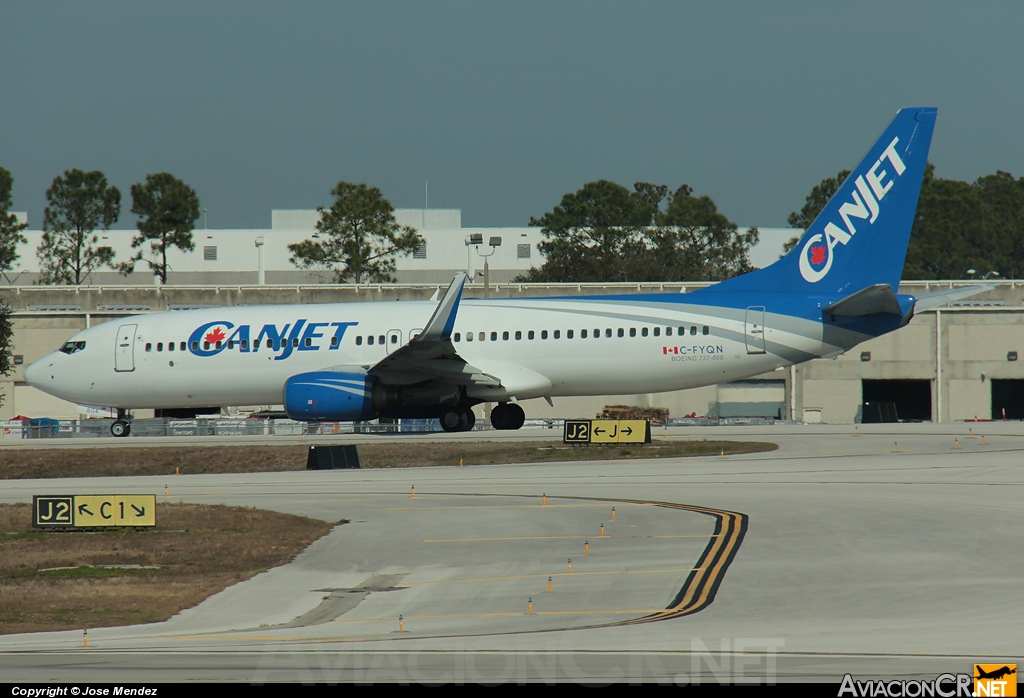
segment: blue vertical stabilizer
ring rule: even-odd
[[[901,109],[881,136],[831,199],[789,254],[770,266],[726,281],[706,290],[716,292],[791,292],[817,296],[848,295],[870,286],[887,283],[895,292],[900,281],[937,114],[936,108],[922,107]]]

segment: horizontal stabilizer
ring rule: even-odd
[[[867,316],[881,313],[899,315],[903,316],[903,311],[900,307],[896,294],[888,284],[877,284],[865,288],[823,308],[823,313],[839,316],[849,316],[856,317]]]
[[[915,305],[915,312],[919,312],[943,306],[949,303],[981,293],[992,289],[995,285],[979,285],[966,287],[931,293],[917,297]]]

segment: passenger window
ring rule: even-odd
[[[186,351],[186,342],[182,341],[180,344],[180,350],[182,351]]]
[[[455,342],[460,342],[461,340],[461,333],[455,333],[453,338]]]
[[[466,335],[466,342],[470,342],[474,341],[474,334],[471,332],[467,332]]]
[[[502,335],[502,339],[506,341],[509,340],[510,335],[508,331],[503,331]]]
[[[240,345],[242,350],[247,350],[248,348],[248,340],[242,339]]]
[[[373,345],[374,343],[374,336],[370,335],[368,336],[367,337],[367,344],[369,345]]]
[[[541,330],[541,339],[545,341],[548,337],[548,332],[547,330],[543,330],[542,332]]]
[[[672,336],[672,328],[670,327],[666,327],[665,332],[667,337],[668,336]]]
[[[299,340],[297,337],[293,338],[292,339],[292,347],[298,347],[299,345]]]
[[[217,341],[216,344],[215,348],[219,351],[222,347],[222,341]]]
[[[497,341],[497,333],[496,331],[492,331],[491,334],[491,338],[490,336],[491,341]]]
[[[593,332],[593,338],[600,338],[600,329],[596,329],[596,327]]]
[[[588,336],[588,332],[586,329],[582,329],[584,330],[581,330],[581,338],[587,338]]]
[[[618,328],[617,335],[617,336],[621,338],[625,336],[625,332],[623,328]]]
[[[478,340],[481,341],[485,341],[486,337],[486,333],[484,332],[479,332],[478,335]]]
[[[210,342],[206,341],[204,341],[203,344],[203,349],[205,350],[209,350],[210,346]]]
[[[520,331],[515,331],[515,339],[517,340],[521,340],[522,338],[522,332]]]
[[[378,338],[378,344],[382,344],[381,345],[385,344],[385,336],[383,335],[379,335]]]
[[[661,327],[656,327],[652,330],[655,337],[661,336],[660,335],[661,331]]]
[[[196,341],[191,342],[191,347],[192,351],[197,351],[199,347],[199,343]]]
[[[709,327],[707,326],[703,326],[703,335],[708,335],[709,333]]]
[[[158,342],[157,345],[157,352],[162,352],[163,350],[163,344],[162,342]]]
[[[635,327],[631,327],[629,331],[629,336],[632,337],[636,337],[637,332]]]
[[[678,332],[679,336],[683,336],[686,334],[686,330],[685,326],[682,326],[678,327]]]
[[[335,337],[331,337],[330,343],[331,347],[335,347],[339,345],[339,341],[338,337],[334,336]]]
[[[611,328],[606,328],[605,331],[605,337],[608,338],[612,337],[612,332]]]
[[[692,335],[696,335],[697,333],[697,327],[695,326],[691,326],[690,330],[690,334]]]
[[[649,331],[647,327],[643,327],[641,330],[641,336],[643,337],[647,337],[649,333]]]
[[[307,347],[311,347],[312,345],[312,338],[310,337],[306,337],[304,341],[305,346]]]
[[[151,352],[152,350],[152,344],[150,343],[146,343],[145,347],[145,351],[147,352]]]
[[[356,346],[361,346],[363,343],[363,337],[361,336],[356,336],[355,341]],[[458,335],[456,335],[457,339]]]
[[[567,339],[573,339],[574,337],[574,330],[570,329],[568,330],[567,331]]]
[[[553,333],[553,338],[557,340],[558,339],[560,338],[560,330],[554,330]]]
[[[167,350],[173,352],[175,349],[175,343],[173,342],[169,342],[167,346]]]
[[[531,331],[528,331],[528,338],[529,340],[533,340],[535,336],[535,334],[533,330],[529,330]]]
[[[227,347],[229,350],[234,348],[234,341],[232,340],[228,340]],[[159,344],[158,346],[158,352],[159,350]]]

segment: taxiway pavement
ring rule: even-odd
[[[90,629],[90,648],[81,648],[81,631],[0,637],[0,674],[8,681],[300,680],[523,681],[569,679],[602,683],[640,679],[672,682],[811,679],[838,682],[843,675],[922,678],[971,670],[973,662],[1016,662],[1021,656],[1020,629],[1024,616],[1020,545],[1024,531],[1024,429],[1013,423],[980,428],[968,439],[968,425],[880,425],[860,428],[763,427],[668,431],[671,438],[731,438],[775,441],[778,452],[716,458],[159,477],[5,481],[0,502],[28,501],[36,494],[108,491],[157,494],[161,500],[254,506],[335,521],[349,519],[290,563],[230,588],[166,622],[144,626]]]

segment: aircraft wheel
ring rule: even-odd
[[[520,406],[516,404],[502,403],[495,407],[491,413],[491,423],[493,427],[498,430],[515,430],[521,428],[525,420],[525,414]]]
[[[130,423],[123,420],[117,420],[111,424],[110,429],[111,435],[115,437],[127,437],[130,433]]]
[[[440,418],[440,424],[445,432],[456,432],[465,430],[467,419],[465,409],[460,406],[450,408],[443,412]]]
[[[466,415],[466,421],[464,429],[466,431],[472,430],[475,424],[475,419],[476,419],[474,411],[469,407],[464,408]]]
[[[516,430],[521,428],[525,421],[525,413],[521,406],[517,404],[509,404],[508,406],[512,413],[512,425],[509,429]]]

